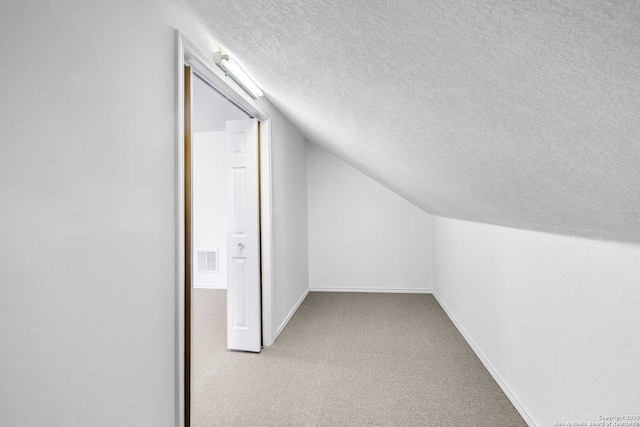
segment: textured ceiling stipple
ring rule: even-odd
[[[305,136],[429,212],[444,216],[522,228],[601,238],[640,241],[640,1],[539,0],[535,1],[403,1],[183,0],[203,19],[212,34],[242,62],[265,91],[269,99],[302,130]]]

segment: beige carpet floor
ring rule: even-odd
[[[194,296],[193,388],[192,415],[195,426],[457,426],[527,427],[525,423],[441,308],[432,295],[345,293],[310,293],[273,346],[264,349],[261,354],[226,351],[226,291],[198,289]]]

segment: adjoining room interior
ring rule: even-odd
[[[192,93],[191,183],[192,267],[193,288],[191,302],[192,311],[191,370],[192,391],[191,396],[193,425],[212,425],[198,420],[199,408],[210,403],[209,396],[201,392],[202,384],[218,381],[211,378],[210,367],[220,365],[225,359],[221,357],[227,350],[227,280],[228,276],[227,233],[227,175],[228,163],[226,133],[227,122],[252,118],[248,114],[221,94],[200,76],[194,74]]]
[[[193,86],[192,151],[192,205],[193,246],[192,251],[194,258],[193,267],[194,289],[215,289],[224,290],[227,286],[227,229],[226,224],[227,174],[227,159],[225,137],[225,125],[227,121],[249,119],[249,115],[219,93],[200,77],[196,75]]]
[[[640,423],[640,117],[640,4],[637,0],[504,2],[471,0],[370,2],[209,0],[57,1],[0,1],[0,335],[0,425],[92,427],[291,426],[523,426],[598,425],[627,415],[630,426]],[[269,144],[260,144],[261,202],[259,233],[263,259],[253,281],[262,286],[262,336],[254,353],[228,350],[228,289],[237,290],[227,268],[231,254],[217,208],[222,156],[218,156],[223,117],[229,124],[250,120]],[[184,245],[184,108],[184,64],[195,69],[193,140],[194,242]],[[187,300],[193,309],[192,347],[185,346]],[[198,79],[210,69],[218,92]],[[236,70],[244,71],[255,87],[240,86]],[[194,267],[184,268],[187,247]],[[253,118],[229,104],[230,98]]]

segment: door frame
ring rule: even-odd
[[[184,99],[184,65],[191,66],[193,72],[206,81],[225,97],[249,114],[259,120],[259,176],[261,264],[262,312],[262,338],[264,347],[273,344],[272,302],[273,265],[272,220],[271,119],[269,113],[256,103],[245,91],[214,64],[213,59],[203,53],[176,28],[175,36],[177,60],[176,103],[176,203],[175,257],[176,271],[176,427],[187,427],[190,404],[190,397],[185,394],[185,383],[190,377],[185,368],[186,338],[185,257],[185,190]]]

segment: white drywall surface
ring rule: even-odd
[[[227,288],[227,249],[226,204],[227,200],[226,185],[227,159],[225,132],[221,132],[199,132],[193,134],[192,155],[192,177],[193,194],[192,198],[193,230],[193,251],[194,257],[193,268],[194,288]],[[198,268],[198,251],[217,251],[218,257],[218,272],[201,272]]]
[[[273,237],[273,331],[281,330],[283,323],[290,319],[291,312],[295,310],[300,299],[309,290],[308,249],[307,206],[306,141],[299,131],[282,116],[277,110],[273,109],[272,122],[272,201],[273,211],[272,215]]]
[[[176,271],[176,143],[175,139],[176,63],[174,26],[188,33],[201,50],[211,54],[211,38],[191,15],[174,5],[168,10],[153,1],[53,1],[1,2],[0,7],[0,145],[0,285],[0,426],[174,426],[176,406]],[[306,291],[306,192],[303,137],[267,100],[261,102],[272,115],[274,158],[273,180],[278,186],[273,199],[276,223],[274,263],[277,277],[274,303],[282,313],[300,297],[286,292]],[[302,159],[300,164],[286,166],[288,156]],[[298,254],[289,259],[288,250]]]
[[[163,23],[155,3],[145,2],[58,0],[0,3],[0,142],[0,284],[0,426],[173,426],[175,422],[175,140],[175,46],[173,30]]]
[[[431,289],[431,267],[430,263],[431,243],[431,216],[352,167],[328,153],[313,143],[307,145],[307,168],[309,231],[309,279],[311,289],[424,291]]]
[[[640,408],[640,309],[640,246],[555,235],[434,217],[434,292],[466,332],[538,427],[553,426],[555,422],[598,422],[598,416],[639,414]]]

